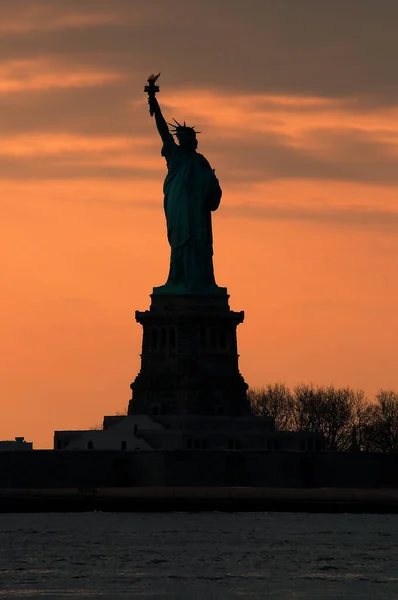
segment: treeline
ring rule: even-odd
[[[317,386],[302,384],[295,387],[292,391],[282,383],[274,383],[263,388],[249,389],[248,393],[253,411],[257,416],[271,416],[275,421],[275,427],[279,430],[303,430],[324,433],[327,451],[360,451],[393,453],[398,451],[398,393],[392,390],[381,390],[375,397],[374,403],[368,400],[362,390],[356,390],[349,388],[337,388],[333,386]]]

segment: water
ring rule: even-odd
[[[156,514],[71,513],[57,514],[0,515],[0,599],[61,599],[68,598],[112,600],[132,599],[181,600],[231,600],[235,599],[264,600],[365,600],[369,599],[394,600],[398,599],[398,515],[336,515],[280,513],[178,513]]]

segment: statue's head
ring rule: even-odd
[[[170,124],[173,129],[171,132],[177,139],[181,147],[187,150],[196,150],[198,144],[196,135],[201,132],[196,132],[194,128],[186,125],[185,120],[183,126],[174,119],[176,125]]]

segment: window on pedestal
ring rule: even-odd
[[[242,448],[242,441],[239,439],[229,439],[228,442],[228,449],[231,450],[241,450]]]
[[[162,413],[162,408],[160,403],[158,402],[152,402],[150,406],[150,414],[154,415],[158,415]]]
[[[175,349],[176,345],[176,331],[174,327],[171,327],[169,331],[169,335],[170,349],[173,350]]]
[[[160,344],[162,349],[166,348],[167,344],[167,332],[165,328],[161,328],[160,333]]]
[[[157,329],[152,329],[151,336],[151,345],[153,350],[157,350],[158,346],[159,338],[159,333]]]
[[[171,350],[175,350],[177,343],[177,339],[176,328],[174,327],[166,328],[168,327],[163,327],[159,329],[157,328],[152,328],[150,332],[150,347],[152,351],[163,350],[167,349],[173,351]]]
[[[221,350],[225,350],[227,345],[227,341],[226,332],[223,330],[220,331],[219,342],[220,348]]]
[[[195,439],[191,438],[187,438],[185,441],[185,445],[186,449],[192,450],[204,450],[208,448],[208,443],[207,439],[203,439],[197,438]]]
[[[199,340],[200,346],[202,349],[206,349],[207,347],[207,331],[205,327],[201,327],[199,331]]]
[[[200,333],[200,346],[203,348],[209,348],[216,351],[223,352],[227,351],[229,347],[229,332],[222,328],[216,327],[212,327],[207,330],[205,328],[201,328]]]

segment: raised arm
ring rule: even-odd
[[[148,96],[148,102],[151,112],[154,114],[158,132],[164,144],[171,135],[168,126],[164,118],[162,113],[158,102],[155,96]]]

